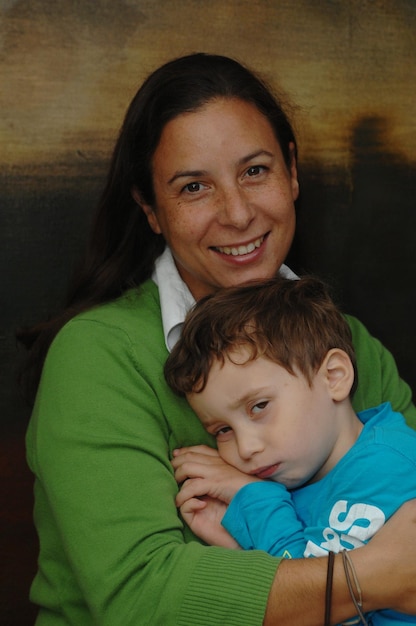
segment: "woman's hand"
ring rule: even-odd
[[[175,470],[175,478],[178,483],[183,485],[176,499],[177,506],[181,507],[184,502],[191,499],[206,496],[219,500],[228,504],[239,490],[245,485],[251,482],[259,482],[258,478],[244,473],[223,461],[216,450],[204,445],[175,449],[172,464]]]

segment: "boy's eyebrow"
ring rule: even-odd
[[[234,401],[227,405],[226,409],[232,411],[237,409],[255,396],[259,396],[263,394],[267,397],[268,392],[266,387],[258,387],[260,388],[251,389],[247,392],[236,398]],[[210,416],[204,415],[199,417],[205,429],[214,427],[219,424],[223,425],[228,420],[224,420],[213,415]]]
[[[197,178],[208,174],[208,170],[178,170],[168,181],[169,186],[178,179],[190,177],[191,178]],[[254,152],[246,156],[241,158],[238,162],[239,165],[243,165],[251,160],[260,156],[267,156],[273,159],[274,154],[266,150],[261,149]]]
[[[244,404],[249,400],[253,398],[253,396],[257,396],[267,392],[267,387],[258,387],[260,388],[251,389],[239,396],[229,405],[228,409],[235,409]]]

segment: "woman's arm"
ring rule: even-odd
[[[406,613],[416,615],[416,581],[415,577],[416,541],[416,499],[404,504],[367,545],[350,553],[362,591],[364,612],[378,610],[388,607]],[[323,622],[327,564],[327,558],[299,560],[283,560],[279,567],[270,593],[264,626],[321,626]],[[348,590],[340,555],[335,556],[331,620],[334,625],[341,622],[356,614]]]
[[[85,317],[71,322],[57,337],[49,353],[28,435],[28,460],[37,477],[35,517],[41,540],[40,573],[32,589],[32,600],[42,606],[42,619],[56,620],[46,606],[65,616],[66,623],[113,625],[162,624],[166,626],[216,626],[223,623],[239,626],[246,620],[252,626],[261,626],[269,592],[279,561],[262,552],[250,553],[201,545],[180,520],[175,504],[177,486],[170,461],[171,450],[182,440],[203,435],[203,429],[186,404],[173,396],[163,381],[163,363],[147,328],[136,340],[114,325]],[[140,326],[133,311],[134,327]]]

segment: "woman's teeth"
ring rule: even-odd
[[[229,246],[221,247],[216,247],[217,250],[223,254],[236,256],[241,255],[245,255],[250,253],[261,245],[264,239],[264,236],[257,239],[253,242],[251,242],[247,245],[241,245],[237,247],[227,247]]]

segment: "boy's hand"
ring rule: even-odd
[[[210,545],[236,549],[240,549],[239,545],[220,523],[226,511],[227,505],[219,500],[207,496],[202,498],[192,498],[184,502],[180,509],[183,518],[186,524],[190,527],[194,534]]]
[[[179,508],[187,501],[193,498],[198,498],[206,496],[219,500],[228,504],[239,490],[246,484],[259,481],[256,477],[245,474],[223,461],[216,450],[203,445],[174,450],[172,464],[175,470],[176,481],[183,484],[175,502]]]

